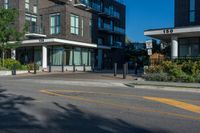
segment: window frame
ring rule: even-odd
[[[79,16],[75,14],[72,14],[72,13],[70,14],[70,33],[74,35],[79,35]],[[74,24],[72,23],[73,20]],[[72,19],[74,19],[72,20]],[[73,24],[73,25],[72,25]]]
[[[49,27],[50,31],[50,35],[56,35],[61,33],[61,14],[59,13],[54,13],[49,15],[51,16],[49,17],[50,19],[50,23]],[[52,25],[52,17],[54,17],[54,25]],[[53,31],[55,32],[52,32]]]

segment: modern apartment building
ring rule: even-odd
[[[146,30],[144,33],[144,35],[161,40],[161,41],[170,45],[171,45],[171,56],[172,58],[185,57],[190,56],[195,57],[200,55],[200,0],[175,0],[175,19],[174,25],[176,25],[172,28],[164,28],[160,29]]]
[[[23,29],[25,22],[29,22],[29,30],[26,35],[26,39],[23,41],[21,46],[15,50],[12,50],[11,55],[22,63],[36,62],[39,66],[40,64],[44,70],[48,69],[48,65],[51,64],[55,68],[64,64],[66,70],[71,70],[75,64],[77,69],[81,69],[83,65],[88,66],[88,70],[94,64],[96,68],[100,69],[109,68],[115,62],[122,64],[124,60],[123,51],[125,40],[125,6],[120,0],[1,0],[0,5],[6,8],[16,8],[19,12],[19,16],[17,22],[15,23],[16,27],[19,31]]]

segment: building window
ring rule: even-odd
[[[38,10],[37,12],[38,9],[36,5],[34,6],[33,7],[33,13],[37,14]]]
[[[50,17],[50,34],[59,34],[60,32],[61,26],[60,21],[61,23],[60,18],[60,14],[58,13],[56,14],[51,14]]]
[[[30,7],[30,5],[28,4],[30,4],[29,1],[30,0],[25,0],[25,9],[29,11]]]
[[[195,2],[197,1],[195,0],[190,0],[190,10],[189,15],[190,13],[189,18],[190,23],[194,23],[196,18],[195,16],[196,12],[196,7],[194,6],[196,6]]]
[[[77,66],[82,65],[81,54],[81,48],[75,48],[74,51],[74,65],[79,65]]]
[[[32,33],[37,33],[38,30],[37,27],[38,29],[37,24],[37,16],[29,15],[31,14],[26,14],[25,17],[26,22],[29,24],[29,31],[27,32]]]
[[[8,9],[9,5],[9,0],[4,0],[4,8],[7,9]]]
[[[79,16],[72,14],[71,15],[71,33],[77,35],[79,34]]]

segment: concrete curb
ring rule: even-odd
[[[137,89],[141,89],[156,90],[166,91],[181,92],[187,92],[196,93],[200,93],[200,88],[185,87],[181,86],[169,86],[153,85],[135,85],[133,83],[129,84],[124,84],[130,87],[137,88]]]

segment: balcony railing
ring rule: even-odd
[[[119,3],[124,4],[124,0],[113,0]]]
[[[28,33],[42,34],[44,34],[44,30],[39,26],[29,26]]]
[[[120,17],[120,13],[116,11],[113,11],[115,10],[111,7],[106,7],[102,8],[101,4],[93,2],[91,2],[88,0],[76,0],[75,2],[75,6],[80,8],[89,10],[93,11],[98,12],[101,14],[105,14],[109,16],[114,17],[119,19]],[[118,0],[115,1],[119,2]]]
[[[114,25],[114,29],[111,24],[103,23],[105,24],[102,24],[98,26],[100,31],[101,30],[107,31],[113,33],[120,34],[124,35],[125,33],[125,29],[115,26]]]
[[[125,34],[125,29],[115,26],[114,27],[114,32],[120,33],[121,34]]]
[[[123,43],[119,41],[114,41],[111,47],[116,48],[122,48],[122,45]]]

